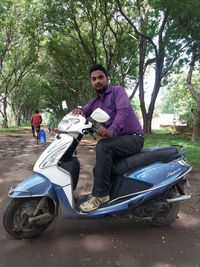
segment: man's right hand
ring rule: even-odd
[[[100,126],[96,131],[98,136],[103,137],[112,137],[113,135],[109,130],[102,126]]]
[[[74,109],[70,112],[75,116],[81,115],[84,116],[84,113],[82,109],[78,108]]]

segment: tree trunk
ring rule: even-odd
[[[148,110],[147,116],[143,117],[144,123],[144,133],[147,134],[151,134],[152,132],[152,121],[154,110],[155,104],[159,90],[160,90],[161,81],[162,77],[163,64],[164,58],[162,57],[161,56],[159,60],[157,60],[156,66],[156,70],[155,81],[153,91],[151,96],[151,100],[149,105]],[[148,121],[145,121],[146,120]]]
[[[147,135],[151,133],[152,131],[151,125],[152,119],[152,117],[150,117],[150,114],[144,114],[143,117],[143,128],[145,135]]]
[[[195,141],[200,140],[200,104],[198,107],[192,110],[193,114],[193,128],[192,137],[192,141]]]
[[[196,89],[195,91],[194,85],[192,82],[192,80],[195,64],[198,59],[199,61],[200,53],[200,43],[195,43],[192,48],[192,56],[190,65],[187,78],[188,87],[191,94],[197,104],[197,108],[195,108],[192,110],[193,114],[193,120],[194,124],[193,126],[192,141],[199,140],[200,140],[200,95]]]
[[[1,113],[3,117],[3,121],[2,126],[4,128],[8,128],[8,124],[7,111],[7,97],[5,97],[2,102],[3,104],[3,111]]]
[[[21,125],[21,116],[19,114],[16,118],[16,123],[19,128]]]

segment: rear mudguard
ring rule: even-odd
[[[45,177],[38,173],[36,173],[34,174],[23,181],[14,187],[10,189],[9,193],[9,197],[14,198],[36,197],[40,197],[47,196],[53,200],[57,202],[58,202],[58,200],[57,195],[51,182]]]

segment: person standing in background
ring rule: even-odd
[[[31,120],[31,124],[33,137],[35,137],[35,132],[36,128],[40,130],[40,126],[42,122],[42,117],[40,113],[39,115],[39,111],[38,109],[34,112],[36,113],[32,115]]]

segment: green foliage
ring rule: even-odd
[[[134,29],[120,14],[117,2],[121,3],[123,9],[141,34],[148,36],[146,48],[143,52],[145,56],[144,69],[140,69],[142,75],[147,63],[156,69],[158,74],[161,73],[162,80],[170,70],[175,74],[188,60],[192,42],[199,39],[199,21],[200,13],[199,2],[195,0],[188,1],[184,0],[180,2],[176,0],[167,1],[161,0],[124,1],[104,0],[97,1],[51,0],[39,0],[35,1],[27,0],[6,0],[0,2],[0,92],[7,96],[17,119],[24,121],[29,119],[31,113],[37,108],[43,109],[55,114],[57,119],[64,115],[61,106],[62,100],[66,100],[70,109],[83,104],[95,94],[91,88],[88,73],[88,69],[92,62],[98,62],[106,66],[109,70],[111,83],[126,85],[131,81],[137,81],[139,61],[138,49],[141,45],[140,41],[144,36],[137,34]],[[175,91],[174,87],[166,93],[164,110],[178,112],[184,116],[184,112],[190,110],[194,103],[188,98]],[[167,10],[168,17],[163,32],[160,26]],[[159,63],[163,60],[164,64],[160,69],[155,62],[156,55]],[[134,101],[134,107],[137,113],[140,109],[140,105]],[[171,68],[175,60],[179,63],[175,69]],[[157,50],[157,56],[154,47],[150,39],[155,42]],[[176,89],[184,84],[183,79],[180,84],[176,85]],[[169,83],[168,75],[164,82]],[[151,96],[155,96],[158,92],[154,92]]]
[[[73,57],[76,50],[80,51],[81,57],[76,56],[73,60],[77,62],[85,69],[94,62],[98,62],[106,66],[110,74],[111,82],[118,83],[124,83],[124,75],[133,75],[135,71],[135,64],[137,61],[137,56],[134,57],[130,51],[136,49],[136,41],[132,37],[130,27],[120,19],[119,14],[116,13],[116,6],[114,1],[108,1],[102,0],[97,2],[85,1],[62,1],[62,8],[59,1],[54,1],[49,7],[47,11],[49,24],[49,30],[51,31],[53,39],[55,40],[55,35],[65,39],[72,44],[74,49],[69,49]],[[86,58],[82,62],[82,57]],[[74,68],[77,64],[73,64]],[[52,16],[53,13],[57,15]]]
[[[47,52],[45,56],[48,60],[44,66],[47,71],[45,77],[46,82],[44,88],[44,93],[46,97],[46,103],[49,109],[52,109],[57,112],[56,108],[60,106],[62,100],[66,100],[67,103],[70,109],[82,104],[91,96],[93,92],[90,88],[89,83],[89,78],[88,69],[85,67],[88,66],[88,60],[85,56],[84,52],[81,46],[77,45],[73,40],[62,36],[61,34],[57,33],[55,39],[55,34],[48,42],[46,48],[47,48]]]
[[[54,115],[56,114],[50,114],[49,118],[48,119],[48,125],[54,128],[57,128],[60,121],[61,120],[57,120],[59,119]]]
[[[133,98],[131,101],[131,104],[133,108],[137,115],[138,114],[140,113],[140,103],[138,99],[137,98]]]
[[[181,120],[185,120],[189,123],[189,127],[192,122],[192,116],[191,109],[196,107],[197,103],[195,101],[192,97],[188,89],[188,84],[187,86],[186,78],[187,78],[185,73],[181,73],[179,74],[173,76],[173,77],[165,88],[166,89],[162,91],[161,103],[159,107],[160,112],[163,113],[170,113],[175,114],[179,116]],[[200,88],[200,79],[198,73],[196,73],[193,78],[193,82],[195,86],[195,88]]]
[[[35,111],[37,109],[41,110],[40,109],[44,108],[43,103],[43,94],[42,89],[41,76],[35,74],[38,74],[32,70],[21,82],[18,90],[11,92],[10,97],[10,98],[12,109],[15,115],[20,117],[23,121],[30,121],[31,116]]]
[[[125,23],[121,21],[119,16],[113,14],[116,14],[114,1],[109,2],[102,0],[98,2],[84,1],[54,1],[46,1],[45,12],[45,26],[47,30],[44,38],[42,42],[42,49],[39,56],[42,79],[41,89],[43,97],[43,105],[47,111],[53,112],[58,119],[63,115],[61,105],[62,100],[66,100],[69,109],[84,105],[87,100],[94,96],[95,92],[91,89],[89,77],[89,67],[93,62],[97,62],[106,66],[109,71],[111,82],[125,85],[127,76],[129,79],[135,75],[137,57],[129,52],[136,48],[136,41],[131,35],[130,27]]]
[[[5,127],[7,124],[7,113],[8,97],[10,97],[10,101],[13,108],[17,100],[13,95],[18,96],[21,94],[23,97],[23,92],[18,92],[22,89],[21,83],[31,70],[37,60],[38,53],[43,30],[42,25],[42,6],[40,2],[26,0],[17,2],[13,0],[5,0],[0,5],[1,14],[0,19],[0,24],[1,28],[0,33],[0,94],[2,94],[2,99],[0,99],[3,103],[2,108],[0,111],[3,117]],[[17,115],[19,115],[19,105],[14,110],[18,110]]]

